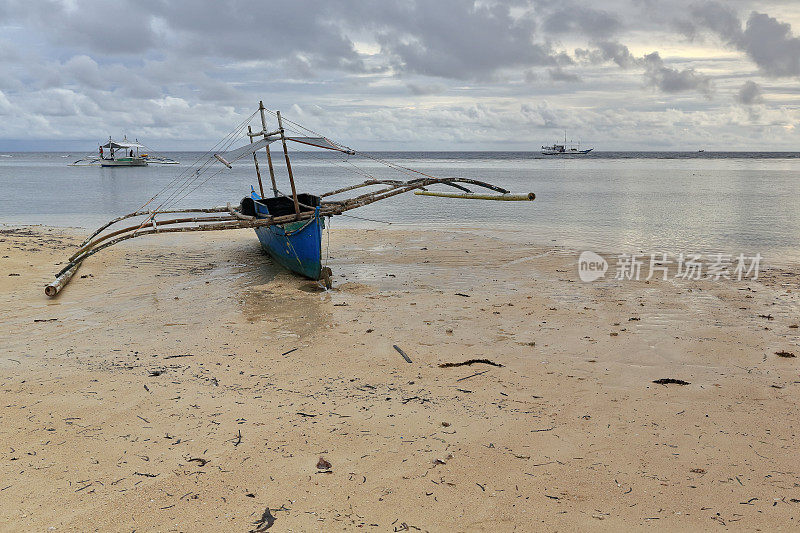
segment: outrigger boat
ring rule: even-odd
[[[550,146],[542,146],[542,155],[582,155],[587,154],[593,150],[593,148],[583,149],[580,147],[580,143],[567,143],[566,131],[565,130],[564,143],[560,144],[555,143]]]
[[[148,165],[148,163],[165,164],[178,164],[178,161],[163,157],[155,156],[142,152],[148,148],[136,140],[134,142],[128,141],[125,135],[122,141],[114,141],[110,136],[107,142],[99,147],[99,152],[98,156],[92,157],[86,157],[75,161],[69,166],[81,166],[98,165],[102,167],[143,167]]]
[[[324,219],[401,194],[413,191],[417,194],[452,198],[515,201],[530,201],[536,199],[533,193],[514,195],[507,190],[482,181],[458,177],[439,178],[355,151],[321,136],[287,136],[280,112],[270,112],[277,118],[277,129],[269,130],[265,114],[267,110],[260,101],[258,110],[241,124],[226,141],[218,143],[226,149],[214,152],[201,164],[178,175],[171,184],[150,199],[140,210],[111,220],[88,236],[44,291],[52,298],[67,284],[84,261],[102,250],[125,240],[149,235],[184,232],[253,228],[263,248],[278,264],[295,273],[310,279],[323,281],[327,289],[331,287],[331,270],[323,264],[322,237],[325,226]],[[361,155],[414,178],[406,181],[370,178],[364,182],[316,195],[297,192],[287,146],[287,142],[339,152],[350,156]],[[176,208],[175,204],[204,182],[199,179],[217,162],[230,169],[233,163],[246,156],[252,156],[258,185],[258,192],[253,186],[239,204],[205,208]],[[278,188],[269,145],[279,140],[282,146],[291,194],[283,194]],[[272,197],[265,194],[257,153],[263,149],[267,157]],[[328,198],[371,185],[379,189],[342,200],[333,200]],[[237,140],[235,134],[244,130],[245,124],[250,143],[239,148],[226,151]],[[433,192],[425,189],[433,185],[442,185],[460,189],[460,193]],[[112,226],[130,218],[144,218],[140,223],[111,231]],[[500,194],[475,194],[464,185],[478,186]],[[261,131],[253,131],[249,123],[256,114],[260,115]],[[163,215],[183,215],[176,218],[162,219]],[[291,122],[293,126],[314,134],[298,124]],[[147,207],[160,199],[158,207]],[[215,170],[206,181],[220,172]]]

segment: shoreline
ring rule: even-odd
[[[89,523],[101,529],[191,529],[208,525],[249,531],[268,506],[280,530],[390,530],[404,523],[423,530],[643,529],[652,526],[685,529],[727,525],[751,528],[777,527],[799,519],[793,457],[798,359],[778,356],[779,351],[800,355],[795,270],[771,269],[759,281],[579,282],[574,250],[550,246],[507,246],[507,241],[457,231],[331,230],[333,292],[271,266],[251,232],[131,241],[90,259],[54,301],[43,296],[44,281],[79,239],[74,231],[27,227],[24,234],[1,231],[0,299],[5,312],[0,335],[10,340],[0,351],[2,415],[0,469],[8,487],[0,491],[3,522],[13,529],[81,530]],[[439,364],[486,359],[503,367],[486,364],[439,368]],[[687,386],[653,384],[663,377],[685,380]],[[392,347],[397,344],[413,362],[408,364]],[[321,456],[332,468],[315,468]]]
[[[425,223],[387,222],[365,219],[364,226],[338,224],[332,231],[353,234],[361,232],[419,233],[434,232],[442,234],[449,233],[495,239],[519,246],[559,251],[566,254],[572,254],[576,259],[584,251],[594,252],[609,260],[624,255],[635,255],[646,264],[650,262],[652,255],[659,256],[664,253],[664,249],[645,250],[633,245],[610,245],[596,246],[586,242],[547,238],[542,235],[531,235],[513,224],[499,224],[488,226],[473,226],[442,223]],[[760,264],[764,271],[785,272],[793,272],[800,269],[800,256],[775,259],[786,253],[784,249],[776,249],[762,256]],[[97,227],[67,225],[63,226],[37,223],[17,224],[0,222],[0,231],[29,228],[47,231],[63,231],[73,234],[81,240]],[[720,250],[710,250],[702,252],[695,249],[668,251],[668,259],[675,261],[678,254],[683,253],[687,256],[697,253],[701,254],[701,263],[709,263]],[[746,254],[760,254],[759,250],[735,250]],[[241,230],[240,236],[247,234],[251,230]],[[737,255],[727,252],[735,260]],[[147,238],[144,242],[155,242]]]

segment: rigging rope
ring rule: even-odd
[[[384,165],[398,172],[411,176],[415,174],[421,175],[433,179],[439,179],[439,178],[423,172],[403,166],[398,164],[363,152],[350,149],[357,155],[374,161]],[[290,120],[282,116],[282,121],[293,125],[307,132],[319,137],[328,138],[311,129]],[[267,109],[268,112],[277,117],[277,113],[271,110]],[[334,142],[335,144],[351,149],[345,145]],[[299,131],[291,129],[297,133],[302,133]],[[287,129],[291,128],[283,128]]]
[[[149,200],[137,210],[142,210],[162,194],[163,194],[173,187],[180,188],[185,187],[178,184],[184,182],[192,175],[197,176],[198,173],[210,164],[211,160],[210,154],[217,151],[218,147],[225,144],[227,142],[231,142],[235,140],[239,132],[246,124],[250,122],[257,112],[257,111],[252,114],[215,145],[197,158],[191,165],[176,176]],[[205,159],[204,163],[195,169],[199,162]],[[157,211],[163,207],[164,202],[155,210]],[[190,174],[194,169],[195,173]]]
[[[160,210],[172,208],[198,189],[223,172],[225,168],[211,168],[216,161],[212,154],[226,151],[235,143],[258,112],[257,109],[214,146],[196,159],[192,165],[174,178],[149,200],[138,209],[143,210],[158,198],[167,193],[160,203],[142,223],[141,227],[148,223]],[[355,155],[376,162],[402,174],[413,177],[420,176],[433,179],[439,179],[434,176],[361,151],[353,151]],[[302,152],[316,160],[331,164],[360,175],[370,180],[376,179],[372,174],[354,164],[349,157],[339,161],[320,156],[310,151]],[[331,140],[317,132],[282,116],[285,131],[301,135],[307,134]],[[353,218],[382,223],[391,224],[390,222],[369,219],[352,215],[345,215]],[[276,117],[277,112],[265,108],[265,111]],[[295,152],[300,151],[292,147],[287,149]],[[238,160],[248,154],[244,154],[234,159]],[[347,147],[332,140],[338,146]]]
[[[196,170],[194,174],[185,177],[172,193],[164,199],[156,210],[160,209],[163,207],[168,208],[174,206],[178,196],[200,178],[200,177],[211,165],[215,159],[210,156]],[[202,156],[198,160],[213,152],[228,150],[232,144],[238,140],[240,134],[248,124],[255,114],[255,112],[240,124],[220,142]],[[219,175],[218,171],[213,175]],[[219,150],[216,149],[222,145]]]

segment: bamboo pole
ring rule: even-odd
[[[267,155],[268,161],[268,165],[272,184],[273,194],[274,198],[278,196],[278,192],[274,170],[269,144],[268,143],[265,147]],[[259,101],[259,107],[260,115],[262,126],[263,131],[266,132],[266,128],[265,109],[262,101]],[[262,198],[264,198],[263,191],[262,189]]]
[[[118,242],[137,236],[164,233],[191,231],[210,231],[232,229],[241,229],[263,227],[292,222],[296,220],[303,220],[311,218],[315,215],[315,211],[304,211],[299,214],[295,214],[251,220],[240,220],[234,216],[223,218],[200,217],[194,220],[202,224],[201,226],[192,226],[177,228],[160,228],[165,225],[189,223],[193,219],[176,219],[159,222],[157,228],[142,229],[138,226],[132,226],[104,236],[104,241],[111,237],[117,237],[98,246],[93,246],[74,256],[70,259],[70,263],[55,275],[60,276],[75,264],[81,262],[98,251]],[[339,213],[332,210],[320,211],[320,216],[331,216]],[[94,245],[100,244],[101,240],[93,241]],[[210,224],[205,222],[219,222]]]
[[[71,279],[77,271],[81,264],[82,263],[77,263],[59,276],[51,283],[45,287],[45,294],[49,297],[55,297]]]
[[[264,193],[262,181],[256,152],[253,152],[253,156],[255,168],[257,174],[257,178],[259,186],[260,193],[262,198],[264,197]],[[248,125],[248,135],[251,143],[253,142],[253,138],[252,129],[250,125]]]
[[[324,197],[336,195],[345,192],[359,188],[372,185],[381,184],[385,183],[381,180],[368,180],[362,183],[338,189],[328,192],[321,194],[320,197]]]
[[[377,201],[410,191],[425,186],[425,184],[416,184],[403,187],[397,187],[393,189],[387,189],[371,195],[366,195],[366,197],[360,197],[357,202],[340,206],[335,206],[331,208],[331,214],[340,214],[343,212],[368,205]],[[320,212],[321,216],[328,216],[328,212],[324,213]]]
[[[219,154],[214,154],[214,157],[228,168],[232,170],[232,164],[229,162]]]
[[[386,184],[390,185],[390,187],[367,193],[339,202],[340,205],[353,205],[360,206],[362,200],[386,193],[402,187],[412,187],[409,189],[405,189],[404,192],[416,188],[423,188],[430,185],[441,184],[455,187],[470,192],[469,189],[456,185],[453,181],[460,181],[460,178],[446,178],[442,179],[434,178],[424,178],[404,182],[389,180],[369,180],[361,185]],[[478,186],[484,182],[476,182]],[[497,188],[502,191],[509,192],[504,189]]]
[[[390,185],[390,187],[351,198],[340,202],[346,205],[359,202],[361,199],[370,197],[375,195],[379,195],[393,190],[399,187],[406,187],[410,185],[418,185],[414,188],[422,188],[429,185],[440,184],[450,186],[466,192],[471,192],[470,190],[451,181],[439,181],[425,179],[427,180],[413,180],[409,182],[398,182],[386,181],[385,183]],[[383,183],[385,182],[376,181],[376,183]]]
[[[186,213],[197,212],[208,213],[223,212],[227,211],[227,207],[217,206],[219,207],[205,208],[175,209],[173,210],[163,210],[155,212],[151,210],[133,212],[113,219],[100,227],[95,231],[81,243],[82,247],[96,236],[109,227],[123,220],[139,216],[166,213]]]
[[[395,180],[379,180],[375,179],[367,180],[365,182],[321,194],[321,197],[331,196],[366,186],[382,184],[399,186],[425,182],[432,185],[437,183],[458,188],[466,192],[470,192],[469,190],[456,184],[459,183],[466,183],[478,186],[499,192],[505,194],[511,192],[503,188],[498,187],[488,183],[472,179],[452,177],[453,178],[424,178],[412,180],[406,182]]]
[[[254,220],[258,217],[255,216],[245,215],[240,211],[232,207],[230,203],[227,204],[229,213],[234,217],[240,220]]]
[[[175,233],[197,231],[217,231],[233,229],[244,229],[271,226],[275,223],[272,218],[269,219],[261,219],[249,221],[233,219],[230,221],[214,224],[206,224],[194,226],[171,228],[149,228],[131,232],[119,236],[112,240],[86,251],[78,257],[72,260],[60,271],[56,275],[56,282],[65,274],[89,257],[110,246],[129,239],[149,235],[167,233]],[[289,222],[295,219],[296,215],[288,215],[283,217],[279,217],[284,223]],[[71,277],[71,274],[61,286],[65,285]],[[301,213],[301,218],[310,218],[310,216],[303,216]]]
[[[81,246],[69,259],[71,261],[87,250],[91,249],[99,243],[104,241],[110,238],[123,233],[139,229],[143,226],[140,224],[131,226],[108,233]],[[158,225],[168,225],[184,223],[199,222],[215,222],[219,221],[234,220],[231,216],[227,217],[192,217],[173,219],[158,222]]]
[[[514,195],[510,194],[498,195],[493,195],[469,193],[462,194],[426,191],[414,191],[415,195],[442,197],[450,198],[469,199],[494,200],[501,201],[531,201],[535,199],[535,194],[533,193]]]
[[[273,164],[271,156],[271,153],[269,145],[266,145],[265,148],[267,154],[268,162],[268,166],[269,168],[273,191],[273,196],[276,197],[278,196],[278,191],[277,186]]]
[[[484,182],[462,178],[448,178],[444,179],[434,178],[429,179],[422,179],[406,182],[401,186],[386,189],[354,198],[341,204],[332,205],[325,210],[320,212],[320,216],[327,216],[339,214],[360,207],[416,189],[420,189],[431,185],[443,183],[444,181],[451,182],[456,181],[470,183],[502,192],[509,192],[503,189]]]
[[[286,139],[282,122],[280,111],[277,111],[277,117],[285,158],[289,178],[290,182],[295,209],[295,212],[298,216],[300,212],[296,189],[286,143]]]
[[[509,193],[510,191],[501,187],[496,186],[489,183],[477,180],[467,178],[455,177],[450,178],[442,178],[440,181],[445,184],[451,184],[451,182],[465,183],[489,189],[500,193],[505,194]]]

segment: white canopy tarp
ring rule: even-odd
[[[239,148],[222,153],[217,154],[225,160],[232,163],[244,156],[254,153],[270,143],[277,141],[280,137],[271,136],[243,146]],[[338,146],[327,139],[323,137],[286,137],[287,140],[315,147],[339,151],[353,155],[355,152],[349,149]]]
[[[287,137],[288,140],[307,145],[321,148],[339,151],[353,155],[354,151],[344,147],[337,145],[328,139],[323,137]]]
[[[229,162],[233,162],[246,155],[254,153],[268,144],[275,141],[275,138],[266,138],[230,151],[219,154],[217,154]]]
[[[111,140],[101,147],[106,148],[110,148],[119,149],[123,148],[127,149],[134,148],[147,148],[139,143],[126,141],[120,142]]]

